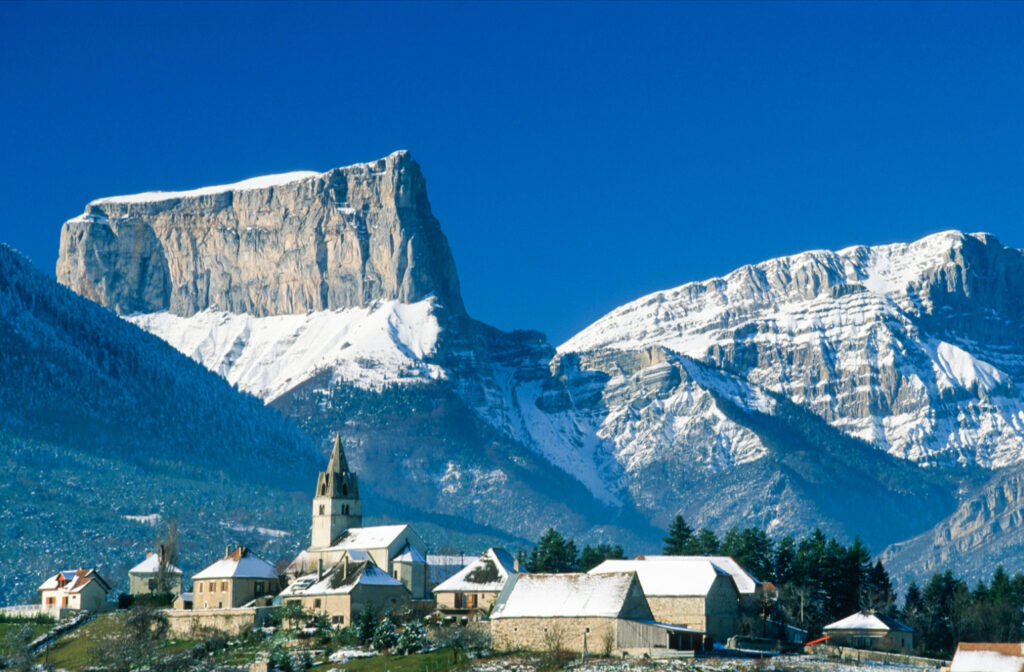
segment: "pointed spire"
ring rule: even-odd
[[[336,435],[336,439],[332,451],[327,471],[329,473],[335,473],[342,474],[347,473],[349,469],[342,444],[339,431]]]

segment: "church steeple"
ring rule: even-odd
[[[347,529],[361,526],[362,522],[357,477],[349,468],[341,441],[339,432],[336,436],[327,470],[319,473],[313,504],[312,537],[312,548],[323,548],[329,546]]]

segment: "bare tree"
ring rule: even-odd
[[[156,592],[162,594],[169,593],[172,586],[172,571],[178,562],[178,531],[176,519],[172,518],[157,537],[156,542],[156,549],[158,556],[158,564]]]

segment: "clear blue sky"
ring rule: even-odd
[[[229,182],[265,173],[332,168],[408,148],[424,169],[434,210],[451,240],[469,312],[501,328],[538,328],[560,342],[608,310],[641,294],[724,273],[742,264],[808,249],[909,240],[946,228],[992,231],[1006,244],[1024,246],[1024,5],[891,3],[555,4],[508,3],[117,4],[0,2],[0,172],[4,207],[0,237],[53,273],[61,223],[98,196]]]

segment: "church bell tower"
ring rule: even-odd
[[[361,506],[356,475],[349,469],[340,438],[338,433],[333,447],[327,470],[319,473],[313,505],[311,549],[329,547],[345,530],[362,526]]]

